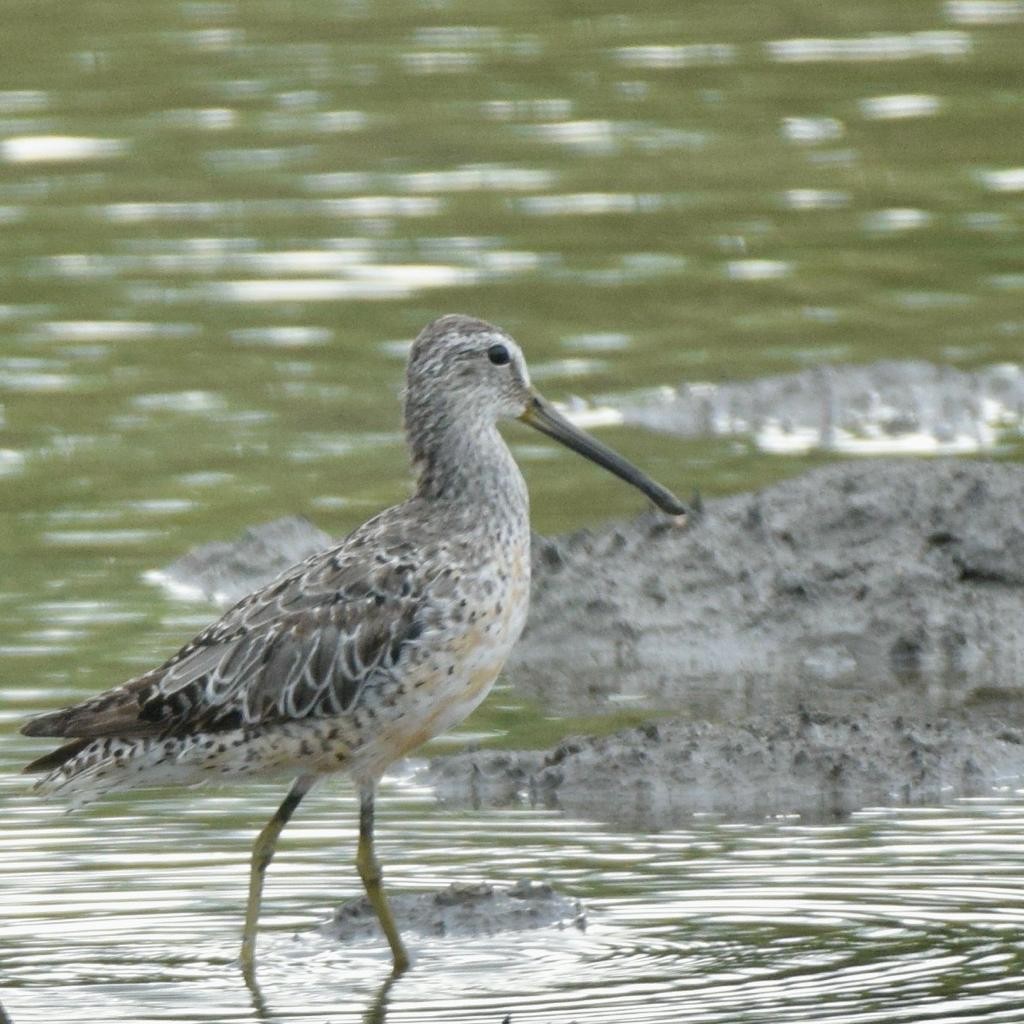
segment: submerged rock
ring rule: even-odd
[[[471,937],[554,926],[585,928],[586,916],[580,903],[556,892],[550,885],[522,879],[507,888],[499,888],[488,883],[455,883],[442,890],[424,893],[391,892],[387,898],[400,931],[435,937]],[[380,927],[368,898],[364,895],[346,901],[335,913],[333,920],[323,925],[321,931],[338,941],[352,942],[380,936]]]

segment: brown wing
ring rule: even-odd
[[[157,669],[73,707],[33,718],[21,729],[26,735],[76,737],[169,735],[198,731],[216,731],[318,716],[338,715],[352,706],[376,673],[394,672],[407,646],[416,643],[425,629],[424,594],[433,576],[431,565],[443,552],[418,550],[408,539],[408,517],[394,517],[389,509],[336,548],[317,555],[290,570],[263,589],[249,595]]]

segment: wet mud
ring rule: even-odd
[[[918,720],[869,708],[851,716],[799,711],[749,716],[736,724],[674,719],[650,723],[602,737],[570,737],[547,753],[474,751],[433,759],[424,771],[443,803],[501,806],[523,803],[559,808],[574,816],[647,831],[684,826],[695,814],[710,814],[733,820],[754,820],[769,816],[797,815],[808,821],[835,820],[864,807],[938,803],[954,795],[979,795],[1024,770],[1024,733],[985,719],[924,715]]]
[[[499,887],[486,883],[455,883],[441,890],[423,893],[391,892],[388,901],[401,932],[428,937],[447,937],[476,936],[557,926],[585,929],[586,915],[580,903],[555,891],[550,885],[523,879],[508,887]],[[324,934],[343,943],[379,938],[380,926],[368,898],[364,895],[347,901],[336,910],[333,919],[320,928]]]
[[[879,700],[904,705],[908,714],[927,706],[958,708],[992,699],[1001,706],[1024,698],[1024,467],[1011,464],[949,461],[832,464],[759,492],[709,502],[696,522],[681,531],[653,515],[596,532],[538,544],[530,623],[509,664],[508,675],[521,690],[566,714],[588,713],[632,702],[714,720],[735,721],[737,715],[798,708],[848,713]]]
[[[159,585],[179,597],[204,598],[220,605],[229,606],[295,564],[331,545],[333,539],[304,517],[291,515],[250,528],[234,541],[214,541],[198,546],[163,569],[148,572],[148,581]]]
[[[514,686],[553,713],[570,716],[635,707],[661,714],[654,723],[605,737],[572,739],[541,755],[479,752],[434,759],[427,773],[446,800],[540,799],[580,815],[645,826],[676,823],[693,813],[836,815],[874,803],[917,803],[984,791],[1024,771],[1024,468],[1013,464],[961,461],[894,461],[832,464],[759,492],[709,502],[695,522],[681,530],[654,516],[536,545],[537,574],[529,626],[505,673]]]
[[[561,807],[571,813],[639,827],[669,826],[697,812],[742,817],[770,814],[837,815],[872,804],[917,803],[985,791],[1024,772],[1024,466],[996,461],[908,460],[835,463],[760,491],[711,501],[683,528],[654,513],[598,530],[550,540],[535,538],[532,609],[527,629],[503,678],[547,714],[574,717],[633,710],[652,722],[607,736],[570,738],[547,752],[474,751],[434,758],[424,772],[443,800],[489,804],[533,800]]]

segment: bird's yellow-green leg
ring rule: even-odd
[[[248,978],[253,975],[255,963],[255,944],[265,873],[274,856],[277,839],[300,802],[315,782],[315,776],[300,776],[293,784],[287,795],[271,819],[259,834],[254,844],[251,859],[249,890],[241,952],[241,962],[244,975]]]
[[[410,960],[393,917],[382,886],[382,871],[374,851],[374,817],[375,785],[367,785],[360,788],[360,824],[356,863],[368,898],[374,910],[391,949],[393,958],[393,973],[398,974],[410,967]]]

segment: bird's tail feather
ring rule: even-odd
[[[180,785],[195,785],[216,779],[240,776],[273,776],[294,770],[295,764],[307,759],[311,749],[307,739],[313,726],[290,723],[270,729],[251,727],[215,733],[198,733],[181,736],[105,737],[75,740],[35,760],[25,771],[47,772],[35,785],[36,792],[69,800],[74,807],[81,806],[111,792],[135,788]],[[333,746],[323,755],[330,758],[329,770],[341,770],[343,758]]]

